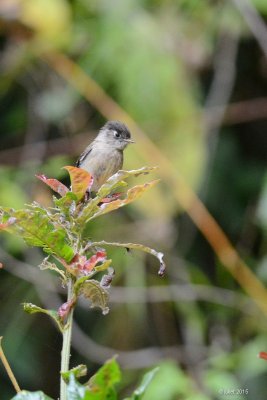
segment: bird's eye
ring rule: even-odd
[[[121,133],[116,131],[114,131],[114,137],[117,138],[121,137]]]

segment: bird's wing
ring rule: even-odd
[[[92,149],[91,145],[89,145],[80,156],[77,161],[75,165],[77,166],[75,167],[80,167],[85,158],[89,155],[92,150]]]

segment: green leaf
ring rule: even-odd
[[[69,377],[69,383],[67,387],[67,399],[70,400],[87,400],[86,393],[86,388],[77,381],[76,382],[75,377],[73,373],[71,373]]]
[[[76,296],[82,295],[91,302],[91,308],[100,307],[104,315],[108,313],[109,310],[108,305],[109,294],[101,285],[97,280],[89,279],[86,275],[85,277],[79,278],[76,282],[74,286],[74,291]]]
[[[65,215],[67,219],[70,219],[74,214],[76,210],[76,204],[78,201],[78,199],[76,195],[72,192],[68,192],[64,197],[58,199],[56,198],[53,199],[54,203],[59,209],[61,213]]]
[[[81,226],[94,216],[101,210],[98,205],[101,201],[115,190],[120,187],[125,186],[124,179],[128,178],[132,176],[136,177],[142,174],[147,174],[155,170],[157,167],[144,167],[137,170],[126,171],[122,170],[119,171],[108,179],[106,183],[102,185],[97,194],[95,198],[91,199],[83,206],[77,219],[77,224],[78,222]],[[105,209],[106,203],[103,208]],[[103,214],[101,212],[99,215]]]
[[[57,312],[54,310],[50,310],[44,309],[31,303],[23,303],[23,307],[24,311],[30,314],[38,313],[42,313],[47,315],[51,317],[56,323],[60,330],[61,331],[63,331],[64,327],[59,317]]]
[[[43,393],[42,391],[32,392],[26,391],[24,390],[20,392],[10,400],[53,400],[53,399]]]
[[[144,184],[135,186],[131,188],[127,191],[126,197],[123,199],[118,199],[114,201],[107,203],[102,204],[98,207],[98,211],[97,211],[89,218],[84,222],[88,222],[93,219],[101,215],[103,215],[117,209],[126,205],[136,200],[141,196],[149,189],[159,182],[159,180],[155,180]]]
[[[15,223],[10,224],[5,228],[7,231],[23,238],[28,245],[33,246],[42,247],[44,251],[50,254],[53,254],[63,259],[69,263],[75,254],[72,248],[68,243],[68,237],[66,231],[58,224],[52,220],[52,216],[45,209],[37,208],[32,209],[27,209],[16,210],[4,208],[0,209],[2,212],[2,225],[11,219],[16,218]]]
[[[133,393],[131,397],[127,400],[141,400],[148,386],[151,382],[157,372],[158,372],[159,368],[157,367],[145,374],[140,385],[138,387]]]
[[[118,364],[114,358],[107,361],[96,373],[89,381],[89,390],[96,396],[91,399],[97,399],[102,400],[108,399],[110,400],[117,399],[116,393],[114,387],[114,385],[120,381],[121,377],[121,373],[120,368]]]
[[[132,170],[128,171],[122,170],[119,171],[108,179],[106,183],[102,185],[97,194],[97,197],[100,202],[102,198],[103,198],[110,194],[113,191],[118,189],[118,187],[125,186],[124,180],[132,176],[137,177],[140,175],[145,175],[157,169],[157,167],[143,167],[141,168],[136,170]]]
[[[61,376],[62,376],[65,382],[69,382],[70,378],[70,375],[73,374],[76,379],[80,377],[85,376],[87,373],[87,369],[86,365],[81,364],[73,368],[66,372],[61,372]]]
[[[92,247],[96,247],[100,246],[100,247],[104,246],[109,246],[120,247],[128,249],[134,249],[142,251],[148,253],[152,255],[158,259],[160,263],[160,267],[158,271],[158,275],[163,276],[164,274],[166,269],[166,265],[163,259],[164,255],[162,252],[158,252],[155,250],[141,244],[129,243],[108,242],[104,241],[95,242],[91,242],[90,245]]]

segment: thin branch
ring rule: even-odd
[[[129,287],[125,288],[116,286],[111,288],[110,299],[110,303],[145,303],[179,301],[185,301],[189,302],[196,301],[205,301],[240,310],[246,314],[255,315],[256,310],[253,302],[246,296],[231,290],[217,287],[213,287],[206,285],[201,285],[185,283],[186,284],[173,284],[165,286],[156,286],[133,288]],[[0,249],[0,260],[4,262],[4,269],[14,275],[24,280],[34,284],[42,300],[47,298],[43,292],[49,292],[49,304],[48,309],[57,308],[62,304],[54,294],[59,293],[65,293],[64,289],[56,284],[57,280],[49,273],[41,275],[38,268],[20,261],[6,253],[3,249]],[[84,308],[88,309],[88,301],[81,298],[79,304]]]
[[[219,37],[218,50],[214,62],[214,74],[210,89],[205,102],[204,123],[206,130],[206,134],[213,136],[217,134],[223,122],[225,113],[231,96],[236,74],[236,59],[238,47],[238,37],[230,36],[223,31],[220,38]]]
[[[23,149],[27,153],[27,160],[35,159],[37,154],[42,150],[45,143],[47,144],[46,150],[46,154],[44,154],[44,159],[56,155],[65,155],[67,154],[71,156],[78,155],[88,142],[92,138],[96,135],[96,131],[89,131],[84,133],[78,134],[71,138],[64,138],[47,140],[46,142],[42,141],[37,141],[39,142],[25,144],[22,146],[13,147],[9,149],[1,150],[0,152],[1,164],[8,165],[15,165],[18,163],[20,155]]]
[[[189,350],[184,346],[151,347],[130,351],[123,351],[98,344],[85,334],[75,322],[73,325],[73,346],[78,352],[92,361],[102,363],[117,353],[120,364],[123,368],[145,368],[156,364],[161,360],[168,358],[175,358],[183,363],[188,357],[188,351],[194,353],[194,362],[198,362],[202,361],[208,357],[208,352],[209,348],[205,346],[191,345]]]
[[[11,382],[16,392],[19,393],[21,390],[15,377],[13,373],[6,357],[2,348],[2,341],[3,337],[0,337],[0,358],[8,375]]]
[[[243,17],[247,24],[257,41],[266,58],[267,56],[267,28],[265,23],[261,16],[250,0],[232,0],[238,10]]]
[[[261,98],[257,98],[238,102],[229,104],[226,109],[223,121],[223,126],[238,124],[251,122],[267,118],[267,100],[266,96]],[[220,111],[220,106],[213,106],[208,109],[204,112],[211,113],[216,112],[216,113]]]
[[[253,299],[260,309],[267,315],[267,291],[261,282],[242,259],[222,229],[183,177],[174,167],[170,161],[149,138],[136,123],[113,99],[109,97],[101,87],[74,62],[69,58],[62,54],[50,54],[45,57],[46,62],[62,76],[98,110],[104,116],[108,119],[118,119],[124,121],[135,134],[139,145],[139,150],[145,158],[154,165],[160,165],[159,173],[161,174],[164,180],[169,186],[176,199],[184,209],[202,233],[213,249],[221,263],[226,267],[236,280]]]

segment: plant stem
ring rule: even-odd
[[[2,343],[2,337],[0,337],[0,358],[3,364],[10,379],[17,393],[19,393],[21,390],[13,373],[2,348],[1,341]]]
[[[72,306],[70,311],[68,315],[65,327],[63,333],[63,342],[61,356],[61,372],[65,372],[69,370],[69,364],[71,344],[72,327],[73,321],[73,316],[74,306]],[[67,386],[61,375],[60,384],[60,400],[67,400]],[[69,278],[68,283],[68,293],[67,300],[69,303],[72,299],[73,295],[73,283],[72,278]]]

